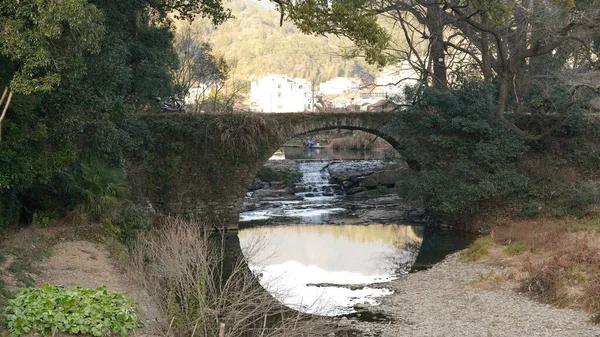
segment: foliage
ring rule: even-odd
[[[100,52],[99,43],[104,34],[103,17],[102,12],[94,5],[88,4],[86,0],[63,0],[55,1],[50,7],[44,0],[25,0],[21,1],[0,1],[0,31],[2,32],[0,42],[0,51],[19,65],[19,71],[15,73],[11,83],[11,88],[17,92],[27,94],[38,91],[50,91],[60,84],[62,75],[70,72],[76,76],[80,74],[84,66],[83,61],[84,52],[95,53]]]
[[[186,26],[180,25],[176,35],[175,47],[179,60],[179,67],[175,70],[175,74],[174,78],[178,93],[183,96],[187,94],[189,89],[194,86],[205,86],[205,92],[211,87],[221,85],[227,78],[231,69],[222,55],[218,56],[214,54],[212,45],[201,40],[203,38],[199,32],[193,29],[191,24]],[[193,97],[201,102],[208,94],[204,92],[201,97]]]
[[[19,335],[34,332],[55,334],[61,332],[76,334],[90,334],[94,336],[106,336],[116,332],[126,337],[128,331],[135,330],[137,323],[137,316],[134,304],[121,293],[108,293],[106,286],[90,289],[82,287],[67,289],[62,286],[43,285],[39,288],[25,288],[16,292],[13,298],[9,300],[3,314],[9,331]]]
[[[596,231],[600,232],[600,219],[580,219],[574,224],[565,224],[564,229],[564,230],[568,232],[591,231]]]
[[[491,247],[492,247],[494,243],[491,237],[487,236],[479,238],[473,242],[469,248],[461,252],[461,260],[469,262],[477,261],[483,257],[487,256]]]
[[[400,154],[396,149],[392,148],[387,148],[383,150],[383,156],[382,160],[387,164],[392,164],[399,163],[403,160]]]
[[[205,20],[196,20],[192,25],[192,31],[202,36],[198,38],[209,42],[215,52],[220,53],[231,65],[236,64],[235,77],[240,80],[247,81],[272,73],[285,74],[292,77],[299,77],[311,80],[316,91],[318,83],[339,76],[347,76],[360,77],[367,81],[373,81],[373,75],[378,69],[359,58],[349,58],[342,55],[349,43],[347,39],[341,37],[313,35],[306,35],[291,23],[283,21],[283,26],[279,26],[279,13],[262,7],[258,4],[245,1],[232,1],[230,5],[234,14],[235,18],[216,28]],[[189,28],[185,22],[177,23],[179,33]]]
[[[524,253],[529,250],[529,246],[526,243],[522,242],[515,242],[505,247],[504,250],[508,255],[520,255]]]
[[[114,220],[106,220],[107,229],[110,235],[123,244],[128,245],[135,241],[138,235],[149,228],[150,224],[150,215],[147,210],[140,206],[127,202],[116,215]]]
[[[156,301],[163,316],[164,330],[178,336],[191,336],[195,334],[210,337],[218,337],[220,323],[225,324],[226,333],[231,336],[314,336],[314,330],[302,335],[299,331],[301,313],[295,314],[287,320],[287,311],[269,294],[260,286],[241,257],[234,257],[224,248],[231,244],[226,237],[202,229],[212,227],[202,223],[167,217],[164,222],[151,231],[140,236],[131,251],[131,268],[142,278],[150,296]],[[286,330],[293,330],[289,335]]]
[[[472,212],[477,211],[481,202],[495,198],[511,196],[523,190],[527,185],[527,178],[518,172],[515,164],[516,160],[526,149],[523,143],[492,116],[494,104],[492,87],[479,83],[470,83],[458,90],[426,90],[421,102],[398,114],[390,126],[392,132],[404,136],[401,145],[401,154],[414,169],[399,178],[400,193],[411,200],[422,200],[427,207],[433,210],[452,213]]]
[[[71,177],[73,186],[77,193],[81,195],[82,205],[83,209],[91,215],[95,217],[99,217],[104,214],[106,216],[108,211],[115,208],[126,194],[129,189],[124,177],[124,173],[121,169],[110,167],[105,163],[97,159],[91,159],[88,161],[81,162],[79,172]]]
[[[29,222],[36,213],[53,213],[60,217],[86,201],[90,207],[91,195],[79,188],[84,181],[80,179],[75,189],[72,180],[65,177],[80,175],[82,162],[91,157],[97,158],[108,166],[122,171],[128,164],[127,155],[131,153],[144,153],[141,140],[146,137],[144,124],[140,122],[141,113],[153,102],[156,96],[167,97],[173,94],[172,73],[178,62],[173,46],[173,32],[167,12],[173,10],[180,16],[208,15],[218,24],[230,16],[219,1],[126,0],[120,1],[98,0],[61,0],[49,2],[37,0],[13,1],[0,1],[0,28],[4,33],[0,41],[0,84],[13,86],[14,91],[23,92],[14,96],[3,124],[3,140],[0,145],[0,226],[7,226],[18,221]],[[114,189],[98,200],[111,204]],[[14,34],[6,34],[7,30],[20,30]]]
[[[388,45],[389,37],[386,31],[378,24],[376,16],[372,14],[371,2],[363,0],[345,0],[328,3],[311,0],[303,0],[301,1],[280,1],[280,7],[288,13],[289,17],[301,31],[307,34],[320,34],[329,33],[335,35],[342,35],[348,37],[364,55],[368,63],[384,66],[388,61],[383,52]]]
[[[292,185],[297,182],[302,178],[302,172],[295,168],[275,168],[262,166],[257,174],[257,178],[264,182],[273,182],[277,181],[282,182],[287,185]]]

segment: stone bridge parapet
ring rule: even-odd
[[[239,213],[247,190],[258,171],[270,156],[288,140],[313,131],[336,129],[360,130],[380,136],[397,149],[400,141],[385,131],[393,116],[392,112],[355,112],[333,113],[320,112],[316,113],[247,113],[225,114],[198,114],[166,113],[145,115],[147,128],[147,153],[135,154],[129,178],[138,202],[149,204],[161,214],[175,215],[205,219],[207,224],[222,229],[237,229]]]

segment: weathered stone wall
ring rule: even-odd
[[[385,126],[392,117],[391,113],[309,113],[249,114],[197,114],[159,114],[146,116],[149,134],[146,154],[137,158],[130,176],[138,202],[151,204],[158,212],[167,215],[178,215],[209,220],[211,224],[220,228],[236,229],[244,196],[251,182],[267,159],[287,140],[312,131],[325,130],[338,128],[367,131],[377,135],[397,147],[399,141],[385,133]]]

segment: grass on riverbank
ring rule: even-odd
[[[377,146],[381,140],[376,136],[372,134],[361,132],[356,131],[354,135],[351,136],[332,139],[329,145],[335,149],[365,150],[371,149]]]
[[[461,258],[465,261],[479,261],[503,268],[503,279],[511,281],[517,281],[520,290],[532,295],[540,301],[562,307],[578,308],[591,312],[593,323],[600,323],[600,218],[588,218],[586,219],[542,219],[518,221],[494,228],[490,235],[476,240],[471,247],[462,253]]]

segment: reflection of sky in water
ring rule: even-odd
[[[419,243],[422,239],[422,227],[390,225],[371,225],[367,226],[345,225],[295,225],[246,229],[239,232],[240,241],[245,254],[249,259],[251,269],[260,276],[260,282],[280,300],[291,307],[300,308],[308,312],[331,315],[342,314],[352,312],[352,305],[365,302],[376,304],[376,298],[391,293],[386,289],[374,289],[366,287],[360,290],[353,290],[337,287],[324,287],[306,286],[311,283],[356,284],[365,284],[392,280],[399,264],[413,262],[418,252],[407,248],[406,243]]]

